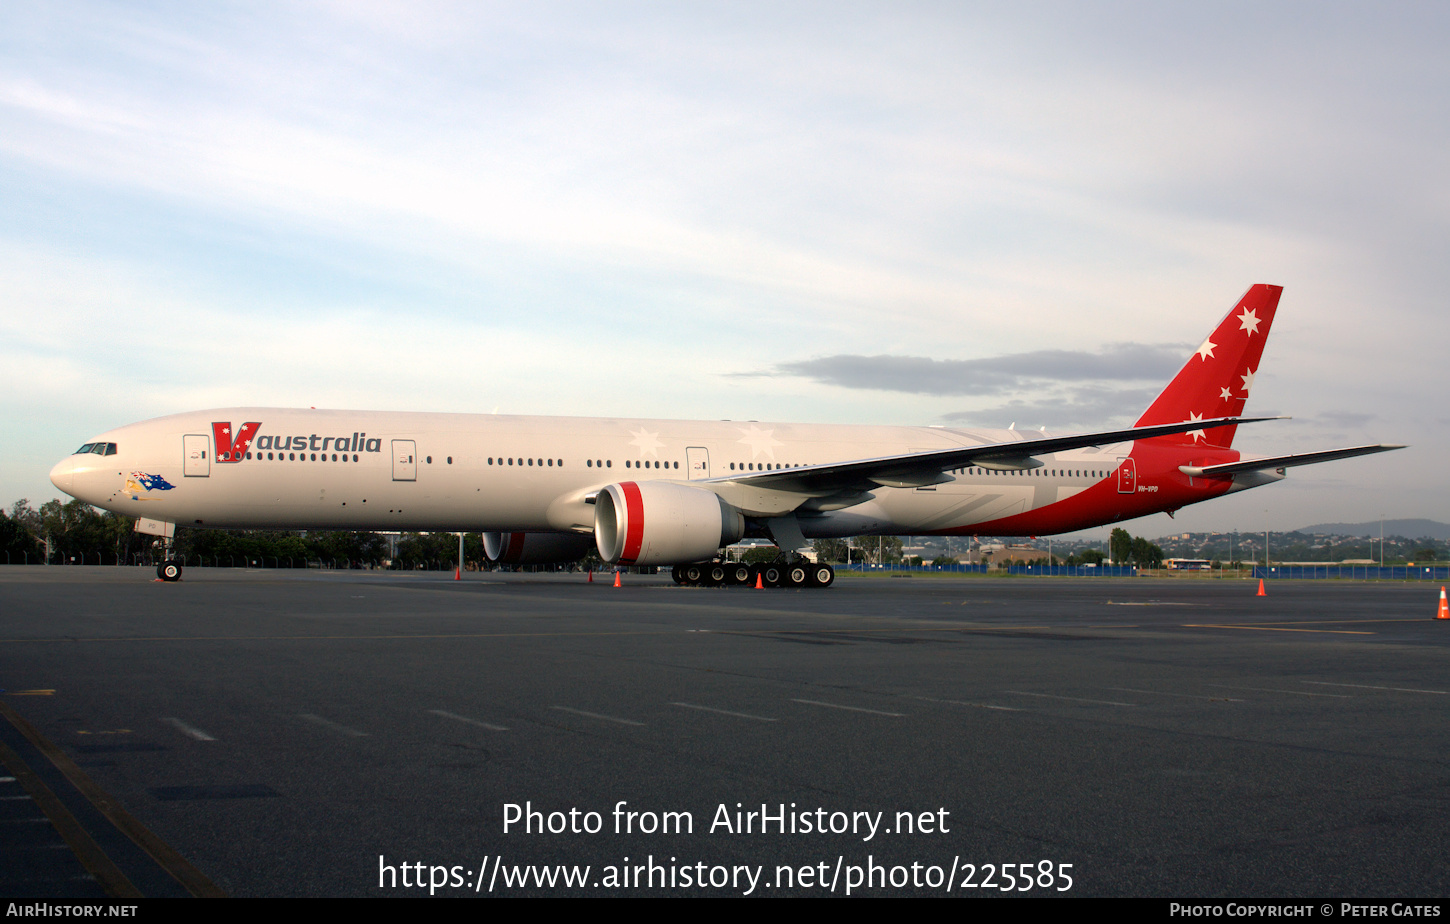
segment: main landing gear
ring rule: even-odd
[[[834,569],[827,563],[812,563],[803,558],[791,561],[779,560],[773,562],[752,564],[724,562],[713,562],[673,566],[672,575],[676,583],[685,586],[741,586],[754,587],[758,581],[764,587],[813,588],[828,588],[834,581]]]

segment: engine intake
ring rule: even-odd
[[[696,487],[668,482],[625,482],[610,485],[600,491],[595,502],[595,540],[602,559],[611,564],[642,565],[676,564],[703,561],[713,558],[719,549],[739,540],[744,534],[744,516],[713,492]]]
[[[509,565],[564,564],[577,561],[586,554],[593,540],[589,536],[569,533],[511,532],[484,532],[482,536],[485,554],[490,562]]]

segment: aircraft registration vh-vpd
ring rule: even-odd
[[[776,562],[758,567],[768,585],[829,586],[835,575],[828,564],[813,565],[796,553],[809,539],[866,535],[1039,535],[1065,532],[1165,511],[1280,480],[1288,467],[1402,448],[1380,444],[1244,461],[1231,447],[1237,425],[1267,419],[1242,417],[1282,289],[1261,283],[1250,288],[1131,428],[1069,435],[980,429],[240,408],[184,413],[127,425],[99,435],[54,467],[50,478],[59,489],[95,506],[137,518],[138,530],[163,537],[168,549],[177,524],[195,527],[482,531],[490,560],[517,564],[577,561],[593,545],[608,564],[672,566],[681,583],[755,583],[756,570],[719,561],[719,550],[744,537],[768,537],[782,550]],[[168,556],[157,572],[176,581],[181,565]]]

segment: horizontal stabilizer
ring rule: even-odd
[[[1225,477],[1247,472],[1264,471],[1311,464],[1405,448],[1403,445],[1389,445],[1378,444],[1350,448],[1289,455],[1206,466],[1181,465],[1178,470],[1191,477]]]

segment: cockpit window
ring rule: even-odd
[[[110,456],[111,455],[115,455],[117,451],[117,444],[113,443],[106,443],[105,448],[104,455]]]
[[[74,454],[90,453],[93,449],[95,445],[94,443],[88,443],[81,446]]]
[[[104,455],[115,455],[117,452],[117,444],[106,442],[95,442],[82,445],[74,454],[85,454],[90,453]]]

